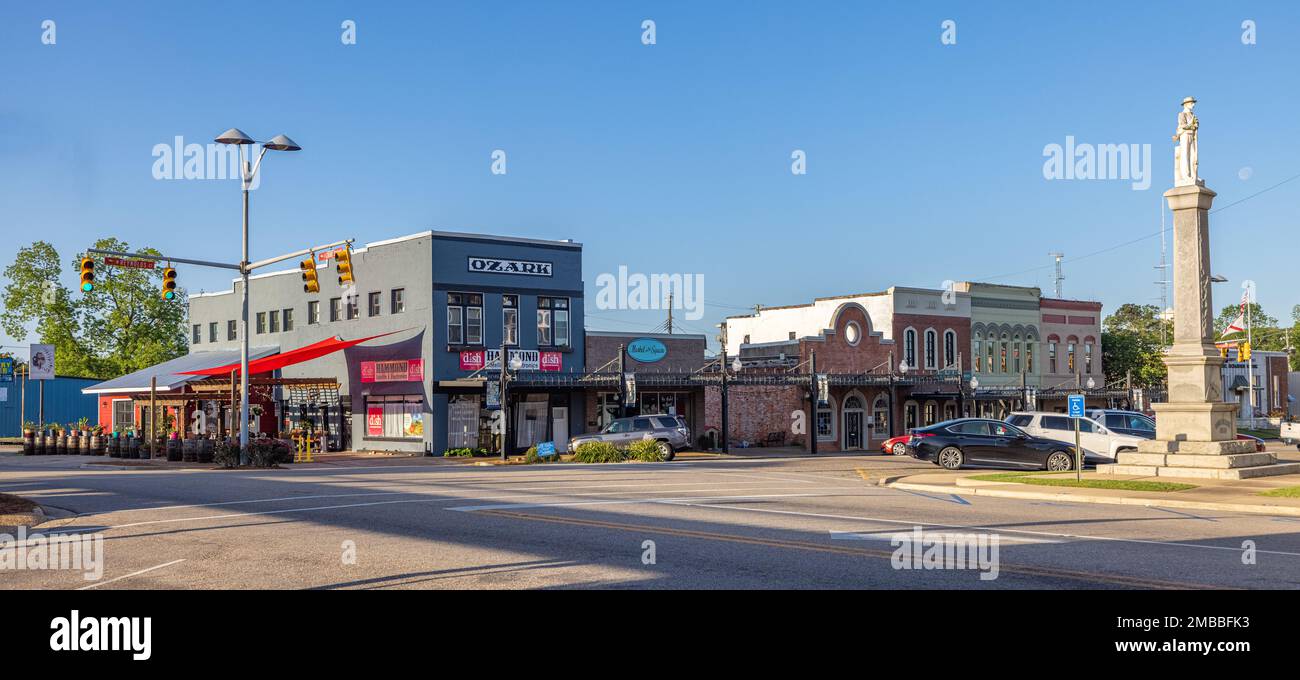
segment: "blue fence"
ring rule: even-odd
[[[73,423],[84,417],[88,419],[92,425],[98,423],[97,395],[82,395],[81,389],[99,383],[99,379],[60,376],[53,380],[44,381],[44,419],[46,423]],[[25,416],[20,416],[20,406],[23,402],[23,382],[16,377],[11,381],[0,381],[0,437],[20,437],[23,421],[37,422],[40,405],[40,386],[37,381],[26,381]]]

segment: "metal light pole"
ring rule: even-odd
[[[238,145],[240,154],[242,189],[242,248],[239,268],[241,273],[241,345],[240,368],[240,464],[248,464],[249,401],[248,396],[249,381],[248,372],[249,338],[249,274],[250,270],[249,247],[250,243],[249,220],[249,193],[251,184],[268,149],[280,151],[298,151],[302,148],[285,135],[279,135],[263,143],[256,162],[250,166],[242,147],[258,143],[237,128],[231,128],[214,139],[217,143]]]

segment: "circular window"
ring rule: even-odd
[[[861,336],[860,326],[856,322],[850,321],[845,328],[845,338],[850,345],[856,346],[860,340]]]

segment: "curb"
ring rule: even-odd
[[[953,493],[956,488],[964,495],[972,495],[1003,498],[1068,502],[1191,509],[1267,515],[1300,517],[1300,507],[1208,502],[1125,497],[1095,496],[1060,493],[1025,491],[974,486],[954,486],[892,482],[886,485],[896,489],[945,493]]]

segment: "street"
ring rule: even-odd
[[[76,514],[39,525],[40,532],[101,532],[104,538],[104,575],[92,582],[73,570],[0,571],[2,588],[187,589],[216,588],[336,589],[429,588],[821,588],[954,589],[1015,588],[1294,588],[1300,584],[1300,519],[1132,506],[1075,504],[910,492],[876,485],[880,477],[933,468],[912,459],[883,456],[699,459],[657,464],[475,466],[423,458],[396,458],[258,470],[91,470],[76,456],[24,457],[0,453],[0,490]],[[971,569],[895,569],[896,536],[918,530],[931,535],[997,536],[999,566],[993,579]]]

